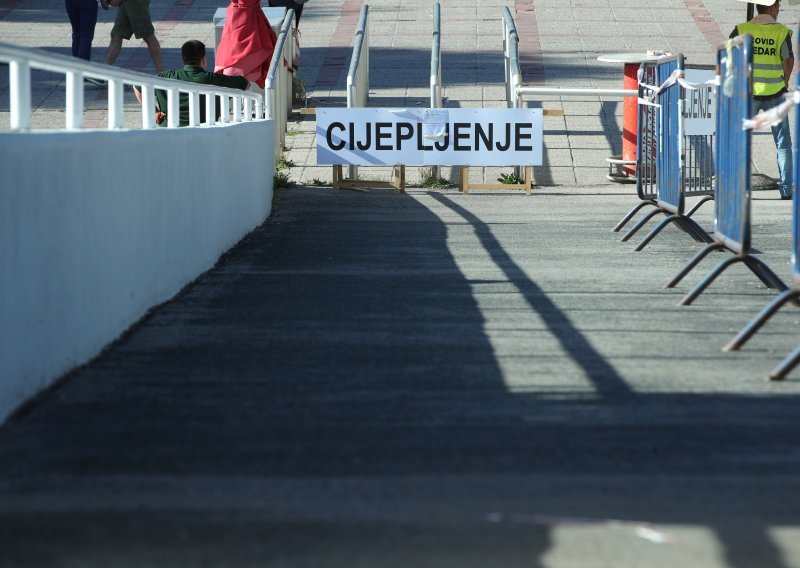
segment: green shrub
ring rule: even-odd
[[[432,168],[422,168],[420,171],[420,183],[421,187],[433,189],[445,189],[455,186],[450,181],[437,175],[435,175]]]

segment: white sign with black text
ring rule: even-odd
[[[317,164],[378,165],[504,166],[542,165],[543,130],[541,109],[399,109],[377,108],[317,108]]]
[[[715,134],[716,122],[716,94],[711,87],[697,89],[685,89],[683,112],[684,120],[684,134],[688,136],[709,136]],[[700,69],[685,69],[685,77],[688,83],[703,84],[716,78],[714,70]]]

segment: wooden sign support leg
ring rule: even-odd
[[[532,177],[532,166],[526,166],[525,169],[524,179],[526,195],[529,196],[531,195]]]
[[[333,190],[340,190],[340,183],[343,178],[343,174],[342,165],[333,165]]]
[[[392,184],[401,194],[405,192],[405,165],[394,165],[393,170]]]
[[[461,166],[460,168],[459,187],[460,191],[464,194],[467,195],[469,191],[469,166]]]

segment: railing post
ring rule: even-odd
[[[233,107],[233,122],[238,123],[242,121],[242,101],[240,97],[235,97],[232,99]]]
[[[275,91],[274,86],[267,85],[264,93],[265,105],[265,115],[266,119],[271,120],[275,120]]]
[[[66,71],[66,129],[81,129],[83,126],[84,101],[83,73],[78,71]]]
[[[433,24],[431,66],[429,81],[430,85],[430,108],[442,108],[441,89],[441,11],[439,2],[438,1],[433,4]],[[431,175],[438,179],[440,176],[440,168],[437,164],[430,168]]]
[[[522,96],[518,91],[518,87],[520,87],[522,81],[520,75],[511,72],[511,79],[509,82],[510,90],[512,97],[512,108],[524,108]],[[522,177],[523,166],[514,166],[514,172],[518,179]],[[512,37],[510,41],[514,41]]]
[[[16,130],[26,130],[31,128],[31,88],[30,65],[25,61],[14,61],[12,60],[9,65],[10,87],[10,128]]]
[[[174,89],[167,89],[167,126],[170,128],[178,128],[180,125],[180,115],[179,102],[180,94]]]
[[[210,94],[206,94],[206,125],[214,125],[216,122],[216,112],[217,96]]]
[[[220,98],[220,103],[221,107],[220,114],[220,123],[226,124],[230,122],[230,98],[226,95],[222,95]]]
[[[108,126],[109,129],[119,129],[123,127],[124,123],[123,112],[124,114],[124,98],[123,94],[124,84],[120,81],[116,79],[111,79],[108,83],[108,101],[109,105]]]
[[[142,129],[151,129],[155,128],[155,119],[154,110],[156,105],[154,88],[149,85],[142,85]]]
[[[362,106],[366,107],[369,103],[370,73],[369,24],[369,18],[366,18],[364,32],[364,42],[362,48],[362,54],[364,61],[363,67],[364,73],[362,84],[362,91],[363,95],[362,100]]]
[[[196,92],[192,92],[189,96],[189,126],[198,126],[200,123],[200,95]]]

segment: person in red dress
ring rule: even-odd
[[[262,10],[260,0],[232,0],[226,10],[226,17],[221,38],[215,56],[215,72],[227,75],[240,75],[255,83],[263,89],[277,38]]]

